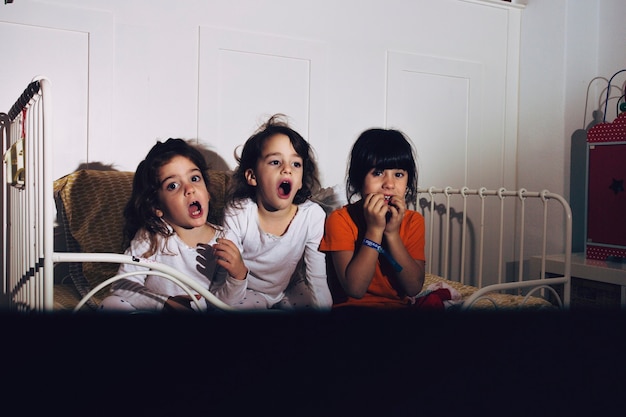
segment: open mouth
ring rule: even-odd
[[[287,181],[284,181],[279,185],[278,190],[280,195],[284,197],[289,195],[291,191],[292,187],[291,183]]]
[[[392,196],[390,195],[385,195],[384,198],[387,204],[390,204],[390,201]]]
[[[196,217],[202,214],[202,207],[200,203],[196,201],[194,201],[194,202],[190,204],[188,209],[189,213],[192,217]]]

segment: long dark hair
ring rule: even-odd
[[[307,200],[319,186],[318,170],[311,146],[302,136],[288,125],[285,114],[274,114],[251,136],[247,140],[244,145],[240,156],[236,156],[238,166],[233,174],[230,184],[228,195],[228,200],[236,206],[243,200],[248,198],[256,200],[256,187],[249,185],[244,174],[249,169],[255,170],[264,146],[268,139],[277,134],[282,134],[286,135],[297,153],[303,159],[303,171],[302,188],[298,190],[294,198],[294,204],[300,204]]]
[[[406,203],[416,205],[418,175],[415,151],[411,142],[403,132],[393,129],[373,128],[363,131],[354,144],[349,159],[346,187],[346,196],[349,202],[356,195],[360,195],[367,174],[372,168],[381,169],[402,169],[407,171],[408,175],[407,193],[405,197]]]
[[[131,196],[124,210],[125,223],[124,228],[125,245],[129,244],[139,230],[144,229],[148,234],[150,241],[150,250],[141,256],[149,256],[157,250],[157,234],[166,237],[171,235],[170,228],[157,216],[155,211],[160,205],[158,194],[161,184],[159,178],[159,171],[161,167],[169,162],[176,156],[182,156],[187,158],[200,169],[210,195],[210,186],[207,163],[201,152],[183,139],[168,138],[165,142],[158,141],[150,150],[144,160],[139,163],[134,176]]]

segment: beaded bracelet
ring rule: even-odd
[[[397,272],[399,272],[403,269],[401,265],[399,265],[391,255],[386,251],[384,249],[381,245],[369,239],[364,238],[362,244],[374,249],[379,253],[385,256],[390,263]]]

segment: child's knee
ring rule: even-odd
[[[104,312],[131,312],[136,310],[130,303],[123,298],[118,296],[113,295],[107,297],[101,302],[99,307],[99,311]]]

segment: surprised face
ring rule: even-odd
[[[290,207],[297,192],[302,188],[303,170],[303,159],[295,150],[288,136],[281,134],[276,134],[268,139],[264,144],[261,155],[254,170],[249,169],[246,173],[248,183],[256,187],[257,204],[269,211],[276,211]]]
[[[397,196],[395,197],[403,198],[406,193],[408,184],[408,174],[406,170],[400,169],[384,169],[372,168],[367,174],[364,180],[362,193],[360,194],[365,195],[373,193],[382,194],[387,204],[391,204],[392,197]]]
[[[210,195],[200,169],[188,158],[181,156],[176,156],[159,169],[159,178],[161,186],[158,192],[160,207],[155,211],[157,215],[167,221],[177,232],[181,229],[190,229],[206,225],[209,208]]]

